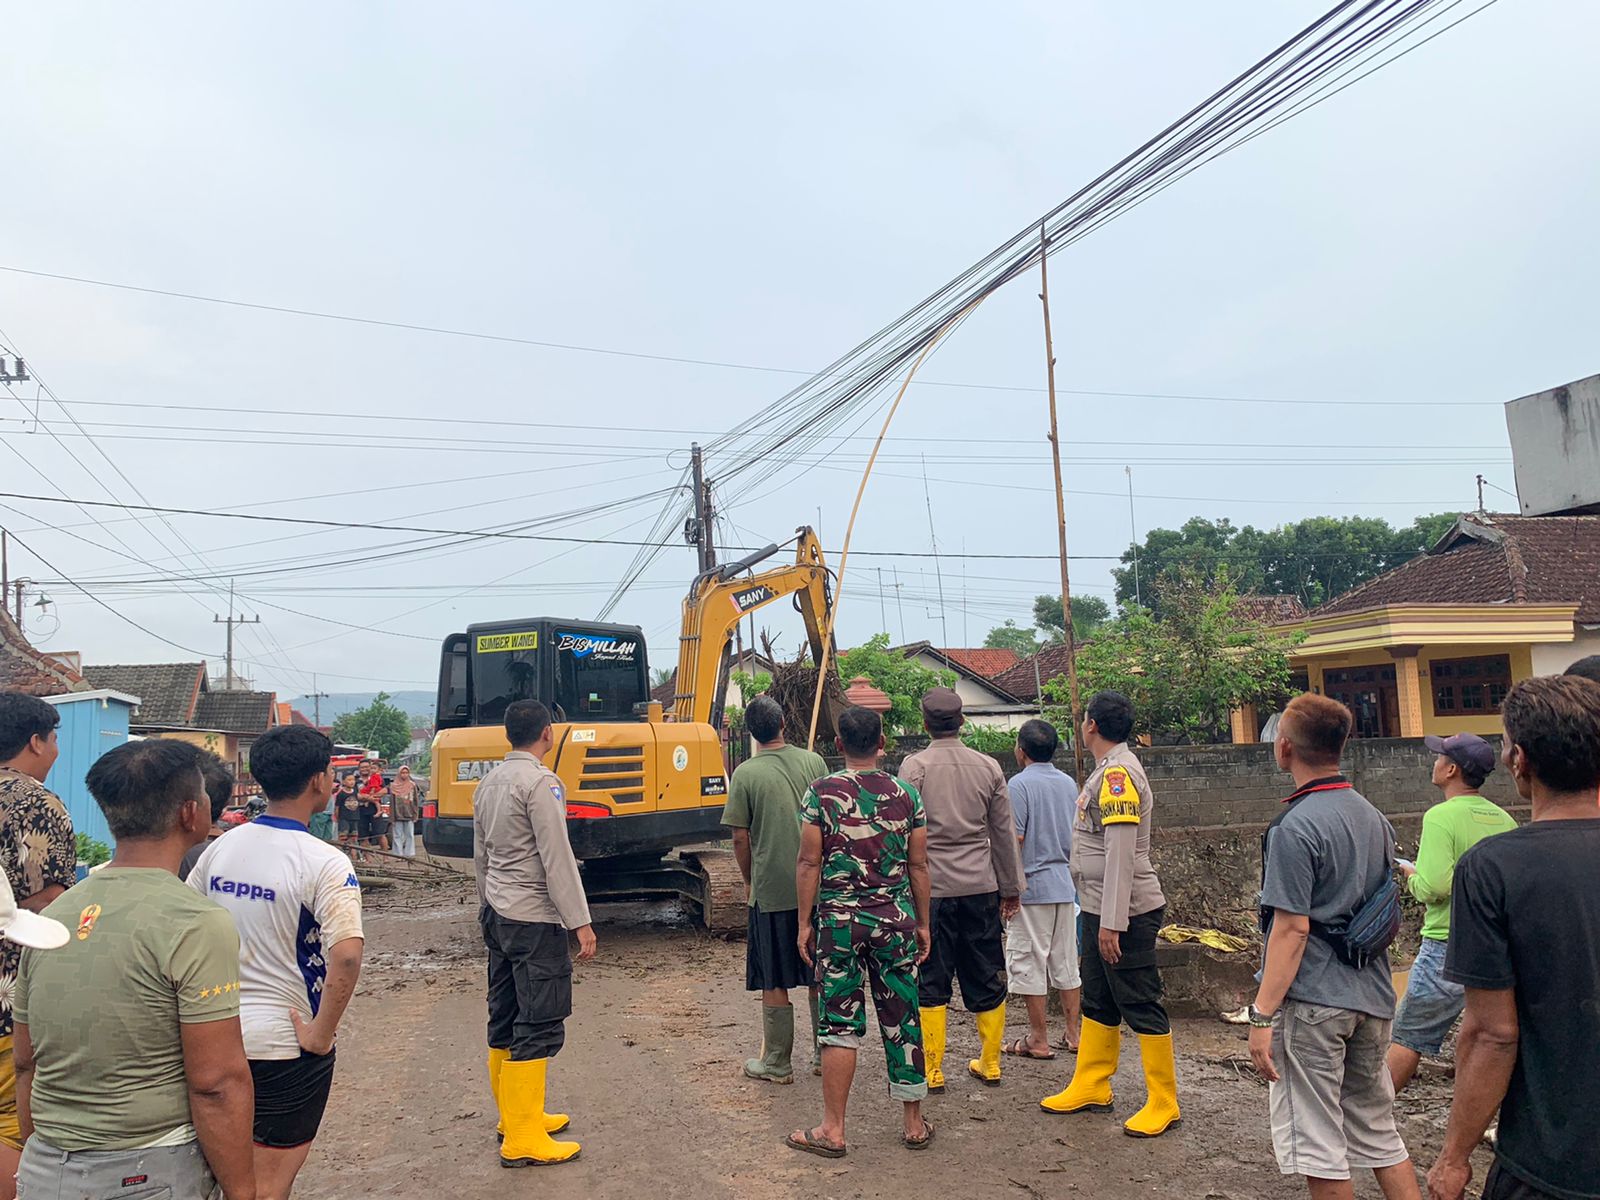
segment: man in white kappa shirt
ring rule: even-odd
[[[255,1084],[254,1154],[259,1200],[286,1200],[318,1130],[331,1088],[336,1028],[356,988],[364,946],[359,885],[347,855],[308,833],[309,817],[326,808],[333,791],[332,744],[326,736],[305,725],[270,729],[250,747],[251,773],[268,800],[266,814],[218,839],[200,858],[187,882],[232,914],[240,937],[240,1004],[244,1044]]]

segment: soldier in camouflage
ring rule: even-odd
[[[788,1146],[832,1159],[846,1154],[844,1118],[858,1050],[866,1030],[866,994],[869,986],[885,1048],[890,1096],[904,1102],[903,1144],[916,1151],[929,1146],[934,1128],[920,1113],[927,1090],[918,1003],[917,966],[926,959],[930,945],[930,889],[926,856],[926,822],[918,792],[876,766],[884,744],[880,717],[869,709],[851,708],[839,717],[838,731],[847,769],[814,782],[801,806],[802,835],[797,876],[800,956],[814,968],[821,991],[819,1037],[822,1050],[824,1117],[821,1125],[789,1135]]]

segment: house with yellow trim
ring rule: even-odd
[[[1357,737],[1411,737],[1458,732],[1498,733],[1500,703],[1511,685],[1527,677],[1559,673],[1577,659],[1600,652],[1600,515],[1522,515],[1473,513],[1464,516],[1426,553],[1339,596],[1284,627],[1306,635],[1291,655],[1296,691],[1307,690],[1337,698],[1353,711]],[[1235,741],[1254,741],[1259,734],[1255,714],[1247,710],[1234,716]]]

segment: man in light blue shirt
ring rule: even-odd
[[[1020,727],[1015,752],[1020,771],[1009,783],[1014,820],[1026,878],[1020,911],[1009,923],[1007,933],[1007,962],[1010,990],[1025,997],[1030,1033],[1004,1047],[1007,1054],[1038,1059],[1055,1058],[1047,1026],[1047,1000],[1050,987],[1059,991],[1067,1030],[1057,1046],[1076,1053],[1081,1025],[1081,989],[1077,932],[1076,893],[1069,867],[1073,828],[1079,791],[1075,781],[1052,764],[1060,739],[1050,723],[1034,718]]]

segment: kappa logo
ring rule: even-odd
[[[234,896],[244,900],[274,902],[277,894],[274,889],[245,881],[228,880],[217,875],[210,878],[209,891]]]
[[[345,887],[359,889],[359,881],[355,873],[352,872],[348,875],[344,885]]]

